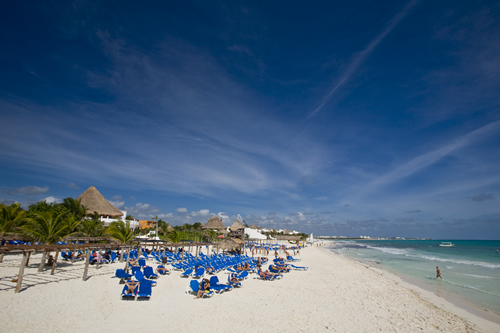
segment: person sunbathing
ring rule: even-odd
[[[139,281],[130,280],[125,283],[125,287],[126,286],[129,288],[124,292],[127,294],[133,294],[135,289],[140,283]]]
[[[261,270],[259,274],[262,278],[273,278],[278,275],[280,274],[272,273],[267,270],[265,272]]]
[[[239,282],[238,278],[237,278],[235,273],[232,273],[230,278],[230,282],[235,284],[238,283],[239,283]]]
[[[214,273],[215,271],[213,267],[209,266],[206,268],[206,273],[209,274]]]
[[[250,267],[248,262],[247,262],[243,270],[247,270],[246,271],[250,270]]]
[[[203,279],[200,284],[199,287],[197,294],[197,298],[196,296],[195,299],[199,299],[202,295],[204,293],[206,293],[210,292],[210,283],[208,279]]]
[[[138,260],[136,259],[131,259],[133,258],[129,259],[129,265],[132,266],[139,266],[138,264]]]
[[[271,265],[270,268],[276,270],[280,272],[284,271],[288,271],[289,269],[285,267],[281,266],[273,265]]]
[[[169,273],[169,270],[166,268],[162,266],[161,266],[157,268],[158,273],[162,274],[166,274]]]

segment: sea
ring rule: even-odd
[[[344,241],[336,241],[333,251],[342,253],[347,257],[384,269],[410,282],[429,290],[442,297],[458,300],[496,314],[500,315],[500,241],[486,240],[348,240]],[[442,242],[451,242],[454,247],[442,247],[438,245]],[[443,279],[436,279],[436,266],[440,269]]]

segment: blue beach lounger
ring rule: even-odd
[[[191,293],[197,294],[198,292],[199,286],[199,282],[196,280],[191,280],[189,285],[187,288],[186,293],[193,292]],[[203,293],[201,297],[203,298],[206,297],[211,297],[215,294],[214,293],[213,291],[209,291],[208,293]]]
[[[121,279],[120,283],[121,282],[125,279],[129,279],[134,275],[126,273],[123,269],[117,269],[115,273],[115,276]]]
[[[152,291],[152,287],[151,283],[140,283],[139,288],[137,295],[138,298],[145,298],[149,299],[151,297]]]
[[[205,269],[204,267],[200,267],[196,272],[196,273],[191,276],[194,278],[198,278],[203,277],[205,273]]]
[[[215,291],[220,293],[226,291],[232,290],[233,288],[232,286],[225,284],[221,284],[219,281],[217,276],[212,276],[210,279],[210,288],[215,290]]]
[[[182,277],[188,277],[193,273],[193,269],[188,269],[182,273],[181,276]]]
[[[149,283],[153,286],[156,286],[157,282],[152,280],[146,279],[141,271],[139,271],[135,273],[135,278],[142,283],[145,282],[145,283]]]
[[[135,300],[135,298],[137,294],[139,287],[139,285],[137,285],[134,289],[133,293],[127,293],[128,289],[128,286],[125,285],[122,291],[121,296],[122,296],[122,300]],[[129,280],[128,282],[130,282]]]
[[[155,274],[152,267],[151,266],[148,266],[144,267],[144,274],[146,278],[150,279],[155,278],[155,279],[159,277],[159,275]]]
[[[161,268],[166,269],[164,265],[158,265],[157,268],[157,273],[163,275],[169,275],[171,273],[170,270],[162,270],[160,271]]]
[[[231,277],[232,277],[234,273],[228,275],[228,284],[233,287],[240,287],[242,286],[241,282],[235,283],[231,281]],[[236,275],[235,273],[235,277],[237,277]]]

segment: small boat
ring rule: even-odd
[[[444,247],[454,247],[455,245],[450,242],[441,242],[439,245],[439,246]]]

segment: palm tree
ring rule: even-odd
[[[61,205],[67,209],[69,213],[73,215],[79,219],[82,219],[86,214],[86,210],[87,210],[85,206],[81,205],[80,200],[75,199],[70,197],[66,198],[65,198],[61,204]]]
[[[77,233],[79,228],[82,223],[81,219],[80,219],[74,215],[72,215],[72,214],[65,218],[65,223],[67,227],[67,234],[69,235]]]
[[[67,226],[63,221],[64,212],[56,213],[58,212],[54,211],[40,212],[33,213],[34,217],[29,219],[27,223],[21,227],[25,235],[40,243],[51,244],[57,243],[59,241],[67,234]],[[45,260],[47,252],[43,251],[42,258],[38,271],[42,271],[45,264]]]
[[[116,221],[112,222],[106,230],[106,234],[109,234],[113,238],[117,240],[124,245],[129,244],[133,240],[135,236],[134,232],[130,228],[130,221],[124,222],[121,219]]]
[[[205,231],[208,238],[210,242],[214,242],[214,241],[217,237],[217,233],[213,230],[211,229],[209,229]]]
[[[135,237],[135,233],[130,227],[130,221],[126,221],[126,223],[121,220],[118,220],[111,223],[110,225],[106,230],[106,234],[109,234],[113,238],[117,240],[124,245],[130,244]],[[124,251],[121,251],[120,262],[123,262]]]
[[[167,240],[173,243],[180,243],[184,236],[182,232],[177,230],[173,230],[175,231],[170,232],[167,237]]]
[[[23,233],[34,240],[46,244],[52,244],[56,243],[62,239],[62,237],[66,236],[68,227],[63,218],[64,213],[58,213],[54,211],[50,211],[46,212],[41,212],[33,213],[34,217],[29,219],[27,223],[22,226]]]
[[[6,206],[3,204],[0,205],[0,237],[13,233],[19,230],[18,228],[27,221],[27,212],[20,207],[20,204],[16,203]]]
[[[100,219],[100,215],[96,212],[94,212],[94,213],[90,219],[87,219],[83,220],[81,228],[82,233],[90,237],[98,237],[103,235],[105,230],[104,225],[104,224]]]
[[[167,223],[164,221],[160,219],[157,223],[158,223],[158,231],[159,235],[166,236],[168,232],[169,226],[170,228],[169,223]]]

